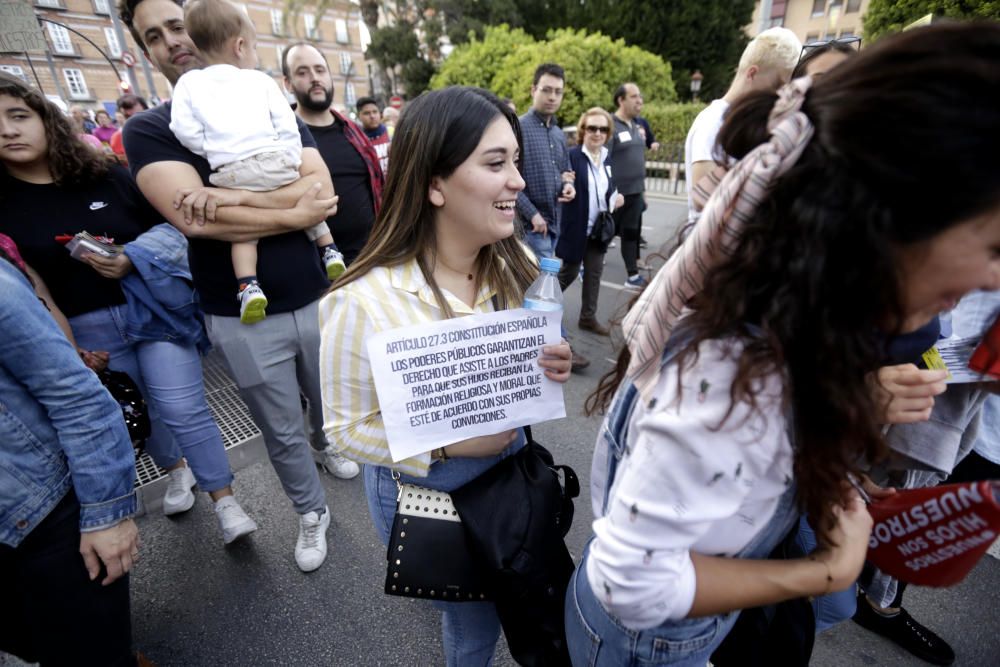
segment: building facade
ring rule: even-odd
[[[869,0],[757,0],[752,21],[746,30],[751,37],[770,27],[782,26],[794,32],[804,44],[817,41],[857,35],[862,35],[862,19],[868,7]]]
[[[115,0],[32,0],[44,36],[49,46],[48,52],[0,53],[0,70],[20,78],[43,91],[51,99],[60,101],[66,106],[78,104],[91,109],[105,108],[113,111],[116,99],[127,89],[156,103],[170,98],[171,86],[144,58],[128,31],[111,13],[115,8]],[[352,111],[357,98],[370,94],[371,86],[367,63],[364,58],[359,12],[356,3],[346,0],[336,1],[321,16],[309,5],[288,13],[285,0],[263,0],[259,2],[236,3],[245,10],[257,30],[259,67],[281,83],[280,51],[292,42],[305,41],[315,44],[328,58],[335,85],[335,106]]]

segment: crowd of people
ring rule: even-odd
[[[133,444],[119,405],[105,389],[109,370],[126,374],[145,399],[150,424],[145,449],[168,476],[163,514],[183,514],[208,493],[225,545],[259,529],[239,503],[223,440],[206,402],[200,355],[211,346],[219,353],[259,429],[298,526],[293,558],[303,573],[320,569],[326,558],[330,511],[318,469],[344,480],[361,475],[375,532],[388,545],[401,483],[447,492],[472,484],[526,447],[531,437],[521,427],[460,441],[396,462],[391,455],[366,342],[381,331],[519,307],[544,258],[559,257],[562,290],[583,278],[578,329],[607,337],[613,327],[596,316],[605,256],[617,237],[634,299],[619,324],[625,340],[617,364],[595,387],[587,409],[605,414],[589,475],[594,530],[563,592],[566,612],[557,614],[562,664],[743,665],[746,655],[774,655],[768,636],[739,611],[808,598],[809,613],[794,618],[801,638],[851,618],[935,665],[955,660],[949,645],[902,609],[904,584],[864,563],[872,521],[863,500],[944,481],[999,476],[998,404],[988,383],[944,386],[946,372],[918,367],[942,332],[1000,308],[990,290],[1000,289],[1000,182],[993,167],[1000,132],[1000,24],[937,24],[861,49],[855,39],[804,46],[783,27],[767,30],[748,43],[727,93],[699,114],[686,139],[689,216],[665,265],[651,277],[640,273],[646,150],[657,146],[637,84],[625,82],[576,121],[578,144],[570,147],[557,121],[568,75],[557,63],[540,63],[529,83],[533,106],[519,118],[509,102],[479,88],[451,87],[418,96],[399,116],[370,97],[357,100],[357,123],[333,107],[333,79],[324,52],[304,41],[282,51],[282,89],[256,68],[254,25],[226,0],[120,0],[120,17],[146,55],[175,88],[172,101],[150,108],[134,94],[120,98],[117,127],[107,110],[72,109],[68,116],[21,80],[0,77],[0,331],[9,348],[0,360],[0,577],[8,594],[0,608],[0,649],[41,664],[134,665],[127,575],[139,557]],[[503,627],[494,602],[440,600],[411,613],[440,612],[445,660],[449,666],[490,665]],[[537,361],[545,378],[561,384],[590,362],[572,350],[564,329],[562,342],[541,347]],[[81,254],[62,247],[87,231],[105,242]]]

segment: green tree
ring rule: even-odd
[[[928,14],[947,18],[964,19],[980,18],[1000,20],[1000,1],[996,0],[871,0],[868,10],[864,18],[864,34],[867,39],[873,41],[884,35],[899,32],[908,24]]]
[[[535,68],[542,62],[557,62],[566,70],[565,96],[559,115],[564,124],[573,125],[583,111],[594,106],[612,108],[613,92],[621,82],[632,81],[638,85],[647,99],[665,103],[675,102],[677,98],[670,80],[670,65],[658,56],[601,34],[565,29],[551,31],[545,41],[535,41],[523,31],[503,25],[486,29],[483,40],[476,39],[455,49],[431,82],[432,89],[456,84],[476,85],[490,89],[498,95],[512,98],[522,111],[531,106],[530,89]]]
[[[752,0],[596,0],[568,2],[566,13],[569,21],[626,41],[658,55],[671,63],[675,90],[682,99],[689,99],[690,73],[699,69],[704,76],[701,96],[706,99],[721,95],[728,87],[743,49],[748,39],[743,29],[751,21],[754,4]]]

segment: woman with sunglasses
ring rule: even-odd
[[[582,281],[582,300],[578,328],[604,336],[609,335],[609,329],[597,320],[596,312],[605,255],[608,247],[605,242],[589,238],[595,223],[603,212],[610,212],[624,203],[624,197],[616,191],[613,180],[609,152],[606,146],[613,125],[611,115],[602,108],[594,107],[584,112],[577,125],[578,135],[582,133],[583,143],[568,150],[570,169],[575,175],[574,185],[577,195],[574,200],[563,205],[561,231],[555,253],[563,262],[559,275],[559,282],[564,291],[572,284],[583,266]]]
[[[1000,109],[991,101],[1000,95],[1000,24],[943,24],[888,38],[812,82],[807,78],[792,81],[780,93],[752,92],[734,104],[729,118],[752,126],[766,107],[769,138],[728,171],[689,235],[622,322],[627,344],[615,371],[604,379],[590,406],[611,406],[598,440],[591,479],[595,533],[574,576],[566,601],[567,640],[574,665],[704,665],[732,628],[740,610],[842,590],[854,584],[865,558],[872,519],[849,481],[863,463],[886,456],[879,401],[870,392],[867,376],[879,368],[894,337],[916,330],[972,289],[1000,289],[1000,178],[993,164],[1000,147]],[[818,530],[820,548],[804,559],[770,560],[769,555],[794,531],[803,512]],[[920,166],[930,153],[942,169],[929,173]],[[940,197],[917,196],[930,191],[947,193]]]

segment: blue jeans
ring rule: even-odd
[[[78,344],[82,349],[106,351],[110,354],[109,368],[127,373],[137,384],[147,403],[151,424],[151,435],[147,442],[147,451],[159,467],[168,468],[178,463],[183,455],[187,460],[202,492],[214,492],[229,486],[233,479],[220,431],[209,410],[205,396],[200,356],[194,346],[188,347],[165,341],[129,342],[123,335],[125,311],[123,305],[100,309],[71,318],[70,324]]]
[[[443,646],[447,667],[490,667],[501,628],[494,604],[490,602],[451,602],[431,601],[431,605],[442,613]],[[525,443],[523,436],[499,456],[487,458],[457,458],[432,465],[427,478],[414,478],[403,475],[400,481],[440,490],[449,491],[459,487],[483,473],[502,459],[523,447]],[[397,486],[388,467],[365,465],[363,472],[367,500],[375,528],[381,541],[387,545],[396,510]]]
[[[544,236],[542,234],[528,230],[524,232],[524,241],[532,250],[539,260],[544,257],[554,257],[554,250],[556,246],[557,235],[551,231],[547,232]]]

